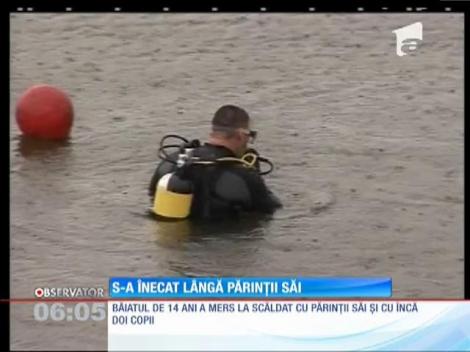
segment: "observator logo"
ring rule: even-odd
[[[34,296],[37,298],[83,298],[90,297],[94,298],[99,297],[104,297],[104,288],[102,287],[46,287],[42,287],[34,289]]]

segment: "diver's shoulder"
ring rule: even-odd
[[[224,146],[218,145],[213,144],[206,142],[196,149],[195,148],[194,154],[200,157],[204,157],[205,156],[214,158],[227,157],[234,157],[235,155],[232,151]]]

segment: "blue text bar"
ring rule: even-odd
[[[307,278],[303,277],[291,278],[270,277],[250,278],[245,277],[241,278],[226,277],[222,278],[188,278],[172,277],[152,278],[114,277],[109,279],[109,294],[111,298],[269,298],[315,298],[319,297],[328,298],[376,298],[392,297],[392,278]]]

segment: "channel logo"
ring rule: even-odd
[[[411,24],[392,31],[396,37],[396,54],[401,57],[407,55],[412,52],[416,50],[421,43],[423,39],[423,26],[421,22],[417,22],[412,24]]]

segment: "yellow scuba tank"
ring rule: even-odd
[[[156,190],[156,194],[154,200],[154,205],[153,210],[155,214],[166,218],[183,219],[189,216],[193,197],[192,190],[192,184],[189,180],[184,180],[175,172],[173,173],[169,173],[163,176],[159,181]]]
[[[193,185],[191,181],[182,177],[182,169],[189,158],[188,153],[189,152],[186,148],[186,154],[180,154],[177,163],[178,169],[174,172],[166,174],[160,179],[157,185],[154,200],[153,212],[157,215],[165,218],[174,219],[183,219],[189,216],[193,197]]]

